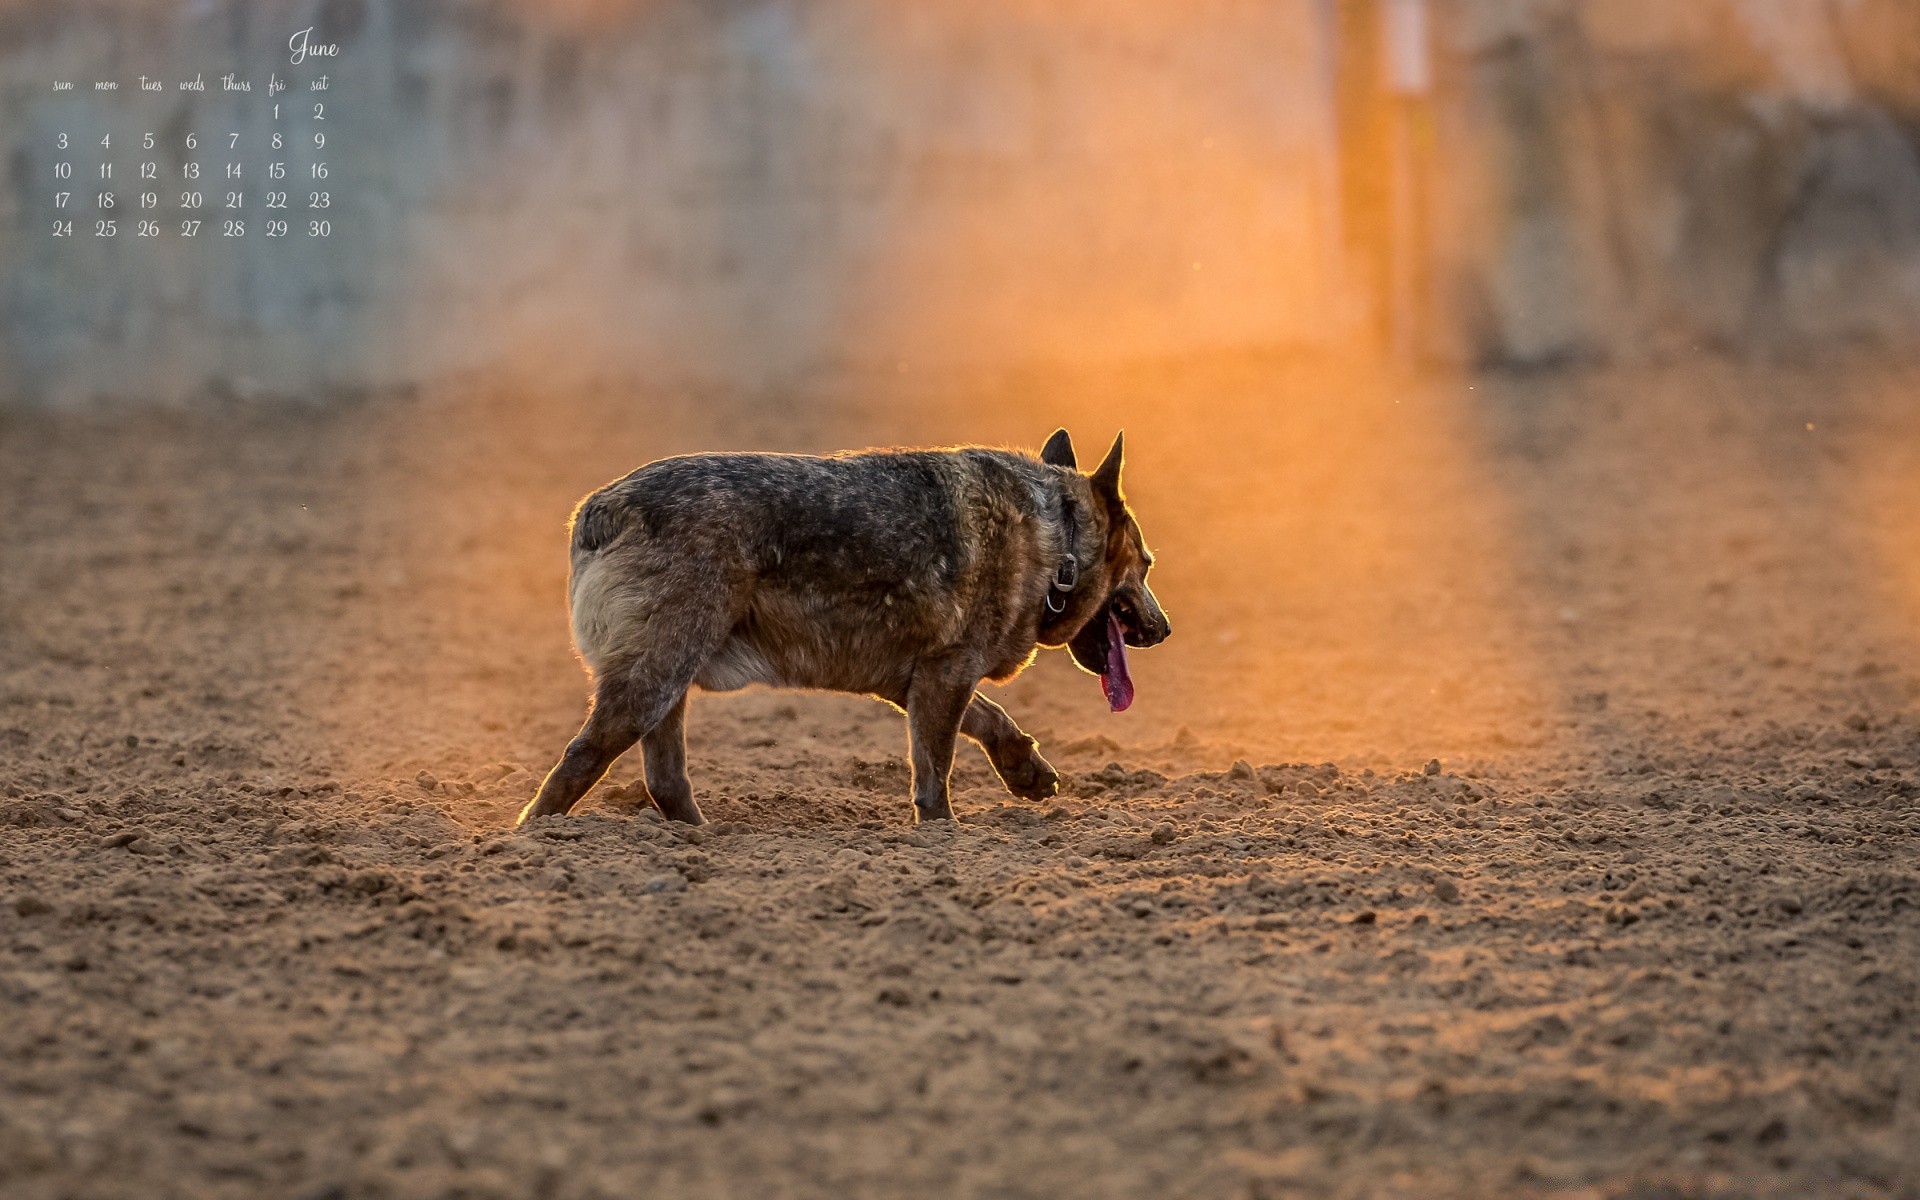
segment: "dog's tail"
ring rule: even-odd
[[[586,497],[575,509],[570,520],[571,546],[575,555],[591,555],[603,549],[617,539],[626,526],[627,512],[623,498],[608,488]]]
[[[600,552],[615,543],[628,528],[628,510],[623,497],[609,489],[591,494],[577,506],[570,521],[571,564],[568,593],[570,624],[575,646],[588,670],[597,676],[615,652],[632,617],[635,598],[633,589],[624,585],[624,574]]]

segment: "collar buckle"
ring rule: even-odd
[[[1045,599],[1047,610],[1057,615],[1064,612],[1066,608],[1066,598],[1070,595],[1077,583],[1078,571],[1077,561],[1070,556],[1062,556],[1054,578]]]
[[[1076,559],[1070,555],[1063,555],[1060,559],[1052,586],[1054,590],[1065,593],[1071,592],[1077,585],[1078,577],[1078,564]]]

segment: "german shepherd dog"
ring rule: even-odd
[[[979,741],[1010,793],[1032,800],[1055,794],[1060,777],[1005,711],[975,690],[983,679],[1009,680],[1034,659],[1037,648],[1068,645],[1077,664],[1100,677],[1111,709],[1121,712],[1134,698],[1125,648],[1155,646],[1171,633],[1168,619],[1145,580],[1153,561],[1122,492],[1122,437],[1091,474],[1080,473],[1068,432],[1055,431],[1039,455],[988,448],[871,451],[822,457],[753,453],[692,455],[655,461],[584,498],[571,517],[570,607],[573,640],[595,683],[589,716],[519,820],[566,813],[636,740],[644,746],[646,788],[664,817],[701,824],[686,768],[684,725],[690,687],[726,692],[756,683],[876,695],[906,711],[917,820],[952,819],[948,780],[958,733]]]

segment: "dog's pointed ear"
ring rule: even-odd
[[[1077,468],[1077,460],[1068,431],[1064,427],[1055,431],[1047,441],[1040,454],[1041,461],[1049,465],[1070,468]]]
[[[1116,437],[1104,460],[1089,478],[1096,494],[1116,503],[1124,502],[1121,487],[1121,475],[1123,464],[1123,451],[1124,431],[1121,431]]]

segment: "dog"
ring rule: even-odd
[[[906,712],[916,820],[952,819],[948,777],[960,732],[980,743],[1010,793],[1030,800],[1055,794],[1061,778],[1006,711],[976,691],[982,680],[1007,681],[1033,661],[1039,648],[1067,646],[1079,666],[1099,676],[1111,709],[1122,712],[1134,699],[1126,648],[1155,646],[1170,636],[1170,621],[1146,581],[1154,561],[1121,487],[1124,433],[1092,473],[1080,472],[1068,431],[1060,429],[1038,454],[973,446],[935,450],[875,450],[822,457],[755,453],[698,454],[657,460],[585,497],[572,515],[569,605],[574,644],[594,683],[589,716],[518,821],[567,812],[637,740],[644,748],[646,789],[665,818],[702,824],[686,768],[684,727],[691,688],[729,692],[755,683],[875,695]]]

